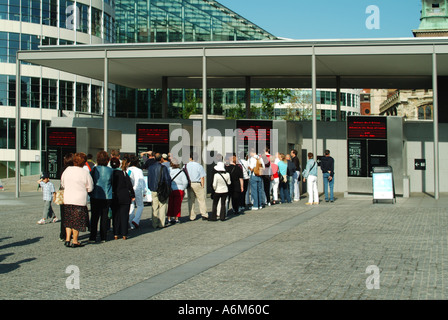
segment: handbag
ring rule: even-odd
[[[54,194],[54,203],[58,205],[63,205],[64,203],[64,190],[65,189],[61,188]]]
[[[163,170],[163,166],[161,166],[161,169],[159,173],[158,184],[157,192],[158,200],[161,202],[166,202],[166,201],[169,197],[172,191],[171,187],[171,183],[165,183],[167,182],[161,180],[162,170]]]

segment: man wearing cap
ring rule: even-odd
[[[205,178],[206,174],[204,169],[202,165],[197,162],[198,156],[195,151],[190,157],[190,161],[186,164],[185,169],[189,178],[191,182],[191,186],[187,189],[188,199],[188,204],[190,215],[190,220],[196,220],[195,206],[194,208],[196,198],[198,200],[200,212],[203,220],[208,220],[208,215],[205,200],[206,191],[205,190]]]
[[[163,155],[162,153],[162,157],[161,164],[167,167],[167,169],[170,169],[170,163],[168,155],[164,153]]]

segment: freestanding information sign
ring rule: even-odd
[[[378,200],[391,200],[394,204],[396,201],[394,182],[393,175],[393,170],[391,166],[385,166],[383,167],[373,167],[372,177],[373,187],[373,203],[378,202]]]

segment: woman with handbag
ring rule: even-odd
[[[78,241],[79,232],[85,232],[89,223],[87,200],[88,193],[92,191],[94,186],[92,178],[89,172],[83,169],[83,167],[87,161],[87,157],[85,153],[75,153],[73,159],[73,166],[66,168],[61,177],[61,185],[64,189],[64,209],[66,233],[66,237],[65,246],[75,248],[85,246]],[[72,244],[69,243],[73,235]]]
[[[231,184],[230,175],[226,170],[223,162],[218,162],[214,168],[216,172],[215,173],[213,179],[212,187],[215,192],[213,198],[213,204],[211,216],[209,217],[209,221],[217,221],[217,210],[218,204],[219,202],[221,207],[220,210],[220,220],[225,222],[226,214],[226,200],[229,190],[229,185]]]
[[[131,180],[126,171],[127,169],[127,162],[123,160],[123,167],[120,169],[120,160],[117,158],[111,158],[110,163],[113,170],[113,179],[112,192],[113,192],[112,207],[113,226],[114,238],[116,240],[121,236],[125,241],[128,236],[128,221],[131,202],[135,200],[135,195]]]
[[[309,197],[309,199],[306,205],[319,205],[319,199],[317,183],[318,167],[316,161],[313,159],[314,157],[313,153],[309,152],[308,155],[308,159],[305,170],[302,172],[303,178],[303,182],[307,182],[307,190]]]

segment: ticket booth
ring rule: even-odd
[[[349,116],[347,120],[347,152],[348,174],[348,193],[372,193],[372,179],[374,167],[385,167],[389,166],[393,168],[393,176],[395,183],[397,194],[403,194],[403,146],[404,142],[403,133],[403,121],[401,117],[397,117]]]
[[[63,167],[63,160],[65,155],[69,153],[83,152],[87,154],[92,154],[95,160],[96,155],[99,151],[104,150],[104,129],[98,129],[81,127],[75,128],[69,128],[47,127],[46,151],[47,150],[43,157],[45,160],[45,169],[48,173],[51,179],[60,179]],[[121,148],[121,131],[109,130],[109,148],[120,150]]]

